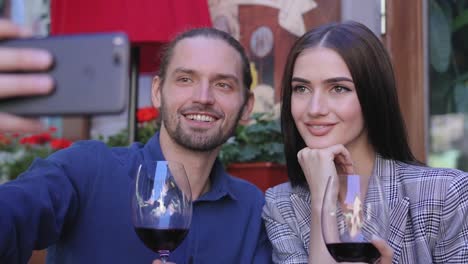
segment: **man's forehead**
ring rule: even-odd
[[[197,36],[180,40],[174,48],[172,57],[169,63],[169,70],[172,72],[177,69],[183,68],[184,69],[196,71],[203,71],[203,69],[210,69],[219,71],[222,74],[231,74],[240,75],[242,71],[241,57],[238,51],[231,46],[224,40],[211,37]]]
[[[173,51],[173,55],[182,51],[189,51],[196,52],[199,50],[205,50],[209,48],[213,48],[216,47],[216,49],[209,50],[212,52],[219,52],[230,53],[232,55],[240,57],[240,53],[225,40],[214,36],[194,36],[192,37],[188,37],[180,40],[175,46]]]

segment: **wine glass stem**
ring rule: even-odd
[[[169,256],[169,252],[170,254],[169,250],[159,250],[158,252],[162,261],[163,264],[165,264]]]

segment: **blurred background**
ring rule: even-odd
[[[468,0],[415,0],[411,1],[393,0],[282,0],[184,0],[135,1],[121,0],[86,0],[76,1],[54,0],[0,0],[0,13],[19,24],[29,27],[38,35],[124,30],[130,37],[134,46],[139,48],[139,78],[137,107],[150,106],[149,91],[152,78],[158,69],[158,54],[160,47],[179,31],[192,26],[211,26],[227,31],[240,40],[249,53],[255,75],[254,93],[258,96],[255,111],[260,112],[273,108],[280,96],[280,80],[287,51],[296,38],[309,29],[326,22],[353,19],[366,24],[380,37],[390,51],[397,75],[401,105],[409,132],[411,145],[418,158],[434,166],[459,168],[467,170],[468,148],[468,121],[467,117],[468,101]],[[44,118],[45,122],[56,127],[61,135],[74,140],[109,136],[126,127],[128,120],[128,112],[117,116]]]
[[[309,29],[331,21],[354,20],[364,23],[378,36],[389,50],[395,68],[400,102],[408,130],[411,147],[418,158],[431,166],[457,168],[468,171],[468,44],[468,0],[245,0],[82,0],[78,1],[62,0],[0,0],[0,15],[32,29],[36,35],[49,35],[122,30],[129,35],[137,61],[137,91],[130,98],[127,110],[119,115],[103,116],[49,117],[42,118],[57,138],[65,138],[71,141],[83,139],[96,138],[119,144],[128,143],[128,132],[130,128],[139,129],[136,139],[151,136],[154,131],[154,126],[147,130],[147,122],[154,122],[158,113],[151,108],[150,95],[151,81],[158,69],[159,50],[178,32],[191,27],[212,26],[230,33],[242,43],[250,57],[254,80],[252,88],[256,96],[255,112],[277,115],[281,76],[288,51],[295,39]],[[43,144],[50,141],[50,134],[18,138],[12,140],[0,134],[2,173],[6,173],[4,168],[21,172],[28,163],[16,162],[20,154],[24,156],[34,149],[30,145],[19,152],[9,145],[12,141],[24,144]],[[29,263],[44,263],[44,252],[36,252]],[[51,148],[56,149],[68,146],[70,141],[59,141]],[[35,151],[28,159],[35,156]]]
[[[77,1],[55,0],[0,0],[0,14],[22,25],[29,27],[38,35],[124,30],[129,35],[134,47],[139,48],[138,93],[135,98],[138,109],[150,106],[150,81],[158,69],[158,53],[161,47],[180,30],[195,26],[212,26],[226,31],[241,41],[248,52],[254,73],[254,91],[257,97],[256,112],[265,112],[275,108],[280,96],[280,80],[287,52],[294,40],[308,29],[330,21],[357,20],[367,25],[379,36],[390,52],[394,64],[398,82],[399,96],[409,134],[410,143],[418,158],[432,166],[457,168],[468,170],[468,50],[468,0],[300,0],[157,0],[83,0]],[[126,112],[115,116],[44,118],[44,122],[56,127],[59,135],[73,140],[111,136],[135,122]]]

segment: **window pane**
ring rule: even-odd
[[[468,44],[468,0],[429,0],[429,55],[430,117],[430,136],[429,165],[436,167],[446,167],[459,168],[468,172]]]

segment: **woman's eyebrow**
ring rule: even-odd
[[[292,82],[298,82],[310,84],[310,81],[309,80],[298,77],[293,77],[292,80]]]
[[[323,82],[328,83],[334,83],[338,82],[345,81],[353,83],[353,80],[347,77],[335,77],[327,79]],[[292,80],[292,82],[298,82],[310,84],[311,83],[309,80],[299,77],[293,77]]]
[[[353,83],[353,80],[347,77],[333,77],[335,78],[330,78],[325,80],[326,83],[335,83],[345,81]]]

